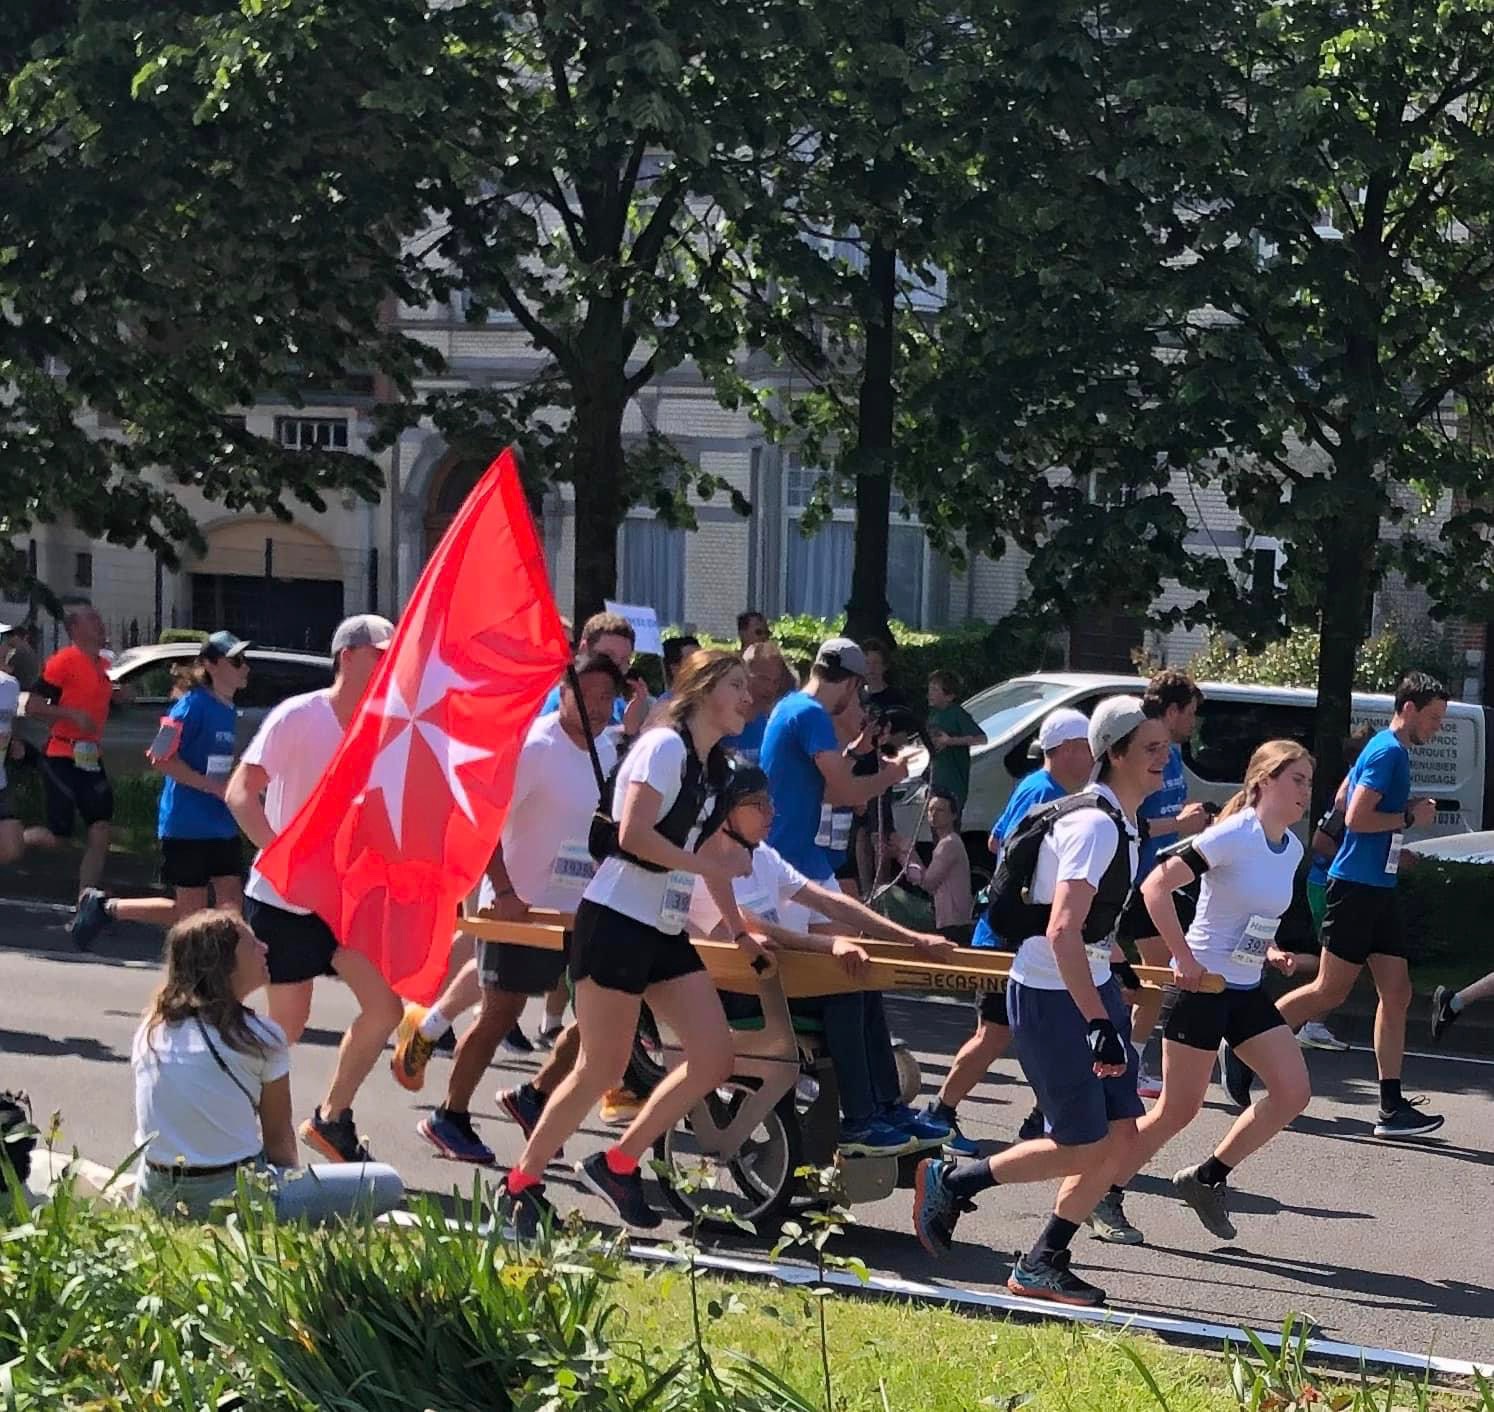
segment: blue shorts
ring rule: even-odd
[[[1138,1058],[1131,1044],[1131,1017],[1114,978],[1098,987],[1100,997],[1126,1048],[1127,1072],[1118,1078],[1100,1079],[1094,1074],[1087,1039],[1087,1024],[1067,990],[1043,990],[1008,982],[1006,1001],[1016,1055],[1047,1122],[1048,1134],[1061,1146],[1077,1146],[1098,1142],[1107,1136],[1111,1121],[1143,1117],[1145,1107],[1137,1092]]]

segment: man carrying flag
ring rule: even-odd
[[[315,911],[345,950],[369,961],[388,987],[388,1001],[359,1019],[344,1040],[331,1086],[315,1117],[302,1127],[302,1138],[315,1147],[353,1144],[352,1100],[402,1016],[398,995],[429,1005],[445,978],[458,905],[481,876],[502,831],[524,734],[569,659],[566,636],[549,590],[541,547],[531,518],[513,451],[504,451],[474,488],[426,566],[337,754],[304,805],[259,857],[256,869],[289,903]]]

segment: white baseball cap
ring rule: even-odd
[[[1092,780],[1097,778],[1108,750],[1119,741],[1128,736],[1147,719],[1141,698],[1129,695],[1119,695],[1107,698],[1096,706],[1089,721],[1088,739],[1095,762]]]
[[[1072,708],[1057,708],[1044,717],[1038,730],[1037,743],[1040,750],[1047,753],[1070,741],[1087,738],[1090,724],[1089,719],[1081,712]]]
[[[335,658],[340,651],[364,647],[383,649],[387,647],[395,634],[395,626],[388,620],[375,614],[363,613],[346,618],[337,628],[331,641],[330,654]]]

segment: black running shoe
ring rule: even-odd
[[[1193,1209],[1206,1229],[1217,1238],[1228,1241],[1236,1239],[1237,1231],[1227,1213],[1227,1186],[1223,1183],[1209,1184],[1200,1180],[1197,1166],[1192,1166],[1179,1171],[1171,1178],[1174,1192]]]
[[[111,925],[112,919],[107,909],[107,895],[97,888],[88,888],[81,893],[68,929],[72,942],[79,951],[86,952],[91,950],[98,937]]]
[[[1091,1307],[1103,1304],[1106,1292],[1074,1274],[1070,1267],[1071,1251],[1063,1250],[1054,1253],[1049,1259],[1034,1261],[1028,1256],[1019,1257],[1006,1284],[1009,1292],[1031,1298],[1046,1300],[1072,1306]]]
[[[1223,1085],[1232,1102],[1242,1112],[1251,1106],[1251,1091],[1256,1075],[1226,1042],[1220,1045],[1220,1064]]]
[[[536,1094],[527,1083],[516,1087],[501,1089],[497,1092],[496,1099],[504,1114],[519,1127],[526,1141],[531,1137],[544,1108],[544,1097]]]
[[[1448,986],[1440,985],[1435,988],[1432,1001],[1431,1038],[1434,1043],[1440,1043],[1446,1031],[1457,1019],[1459,1012],[1452,1008],[1451,1001],[1455,993]]]
[[[534,1051],[534,1045],[523,1032],[520,1026],[516,1024],[502,1041],[502,1047],[509,1053],[520,1055],[532,1055]]]
[[[625,1177],[616,1175],[609,1166],[603,1153],[597,1153],[576,1164],[575,1169],[582,1182],[588,1189],[608,1202],[627,1226],[636,1230],[655,1230],[662,1224],[662,1219],[645,1197],[641,1173],[637,1170]]]
[[[1028,1141],[1046,1136],[1046,1120],[1040,1106],[1035,1106],[1023,1121],[1018,1131],[1018,1141]]]
[[[525,1243],[533,1242],[547,1228],[553,1229],[557,1222],[557,1214],[540,1185],[531,1187],[516,1198],[504,1188],[503,1208],[516,1240]]]
[[[303,1121],[299,1129],[300,1139],[328,1160],[335,1163],[366,1163],[372,1160],[369,1150],[360,1139],[354,1122],[352,1110],[348,1109],[334,1119],[325,1119],[318,1105],[309,1119]]]
[[[436,1052],[454,1055],[457,1047],[457,1036],[454,1026],[448,1026],[434,1045]]]
[[[1427,1100],[1419,1097],[1414,1099],[1403,1099],[1392,1109],[1381,1109],[1374,1130],[1375,1137],[1385,1139],[1396,1139],[1426,1136],[1440,1129],[1445,1121],[1443,1116],[1421,1110]]]

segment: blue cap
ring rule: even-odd
[[[240,639],[227,630],[221,630],[209,636],[202,646],[199,655],[202,660],[211,662],[233,657],[243,653],[249,648],[250,643]]]

